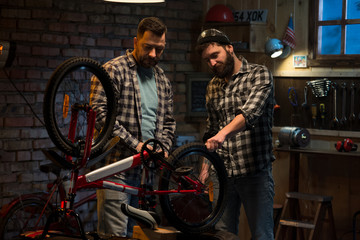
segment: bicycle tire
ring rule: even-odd
[[[46,206],[45,213],[41,218],[37,226],[35,225],[40,215],[46,204],[46,202],[39,199],[25,199],[25,200],[18,201],[15,205],[14,204],[11,208],[1,221],[0,226],[0,240],[6,240],[25,239],[20,235],[28,231],[34,231],[43,229],[46,223],[48,216],[55,210],[49,205]]]
[[[192,234],[200,234],[211,230],[215,225],[223,214],[227,197],[227,173],[224,164],[216,153],[207,151],[205,146],[200,143],[189,143],[178,148],[168,158],[169,163],[178,169],[183,167],[185,176],[193,180],[201,180],[206,191],[201,194],[195,193],[188,194],[180,193],[169,194],[160,196],[160,202],[161,208],[166,218],[172,226],[185,233]],[[159,190],[166,190],[175,189],[179,186],[187,188],[184,181],[174,182],[174,179],[178,178],[178,173],[163,168],[159,182]],[[209,176],[201,178],[200,174],[204,165],[205,159],[209,167]],[[188,189],[193,189],[193,186],[189,187]]]
[[[93,157],[100,154],[103,147],[106,144],[112,133],[116,115],[116,105],[117,103],[114,91],[114,87],[108,74],[104,68],[96,61],[92,59],[83,57],[73,57],[60,64],[50,78],[46,87],[44,98],[43,112],[45,125],[50,138],[59,149],[66,154],[75,157],[82,156],[84,143],[86,126],[86,116],[84,112],[78,117],[77,121],[84,125],[77,127],[76,131],[77,137],[77,141],[73,142],[68,139],[68,130],[70,121],[68,111],[76,103],[91,106],[90,98],[91,87],[90,77],[95,76],[102,86],[104,99],[105,99],[106,110],[104,114],[104,121],[100,121],[97,113],[97,124],[101,123],[99,134],[93,138],[90,156]],[[83,146],[78,146],[82,139]]]

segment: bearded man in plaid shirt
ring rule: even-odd
[[[238,235],[240,208],[243,203],[253,240],[273,240],[273,208],[274,186],[272,171],[272,163],[274,159],[272,141],[272,128],[274,103],[273,80],[271,73],[265,66],[248,63],[246,59],[241,56],[237,57],[228,37],[222,32],[215,29],[209,29],[202,32],[198,38],[197,50],[214,74],[214,78],[210,81],[207,87],[206,104],[208,114],[207,127],[204,137],[204,141],[208,150],[217,152],[225,164],[228,174],[229,199],[225,211],[216,228],[222,230],[228,231]]]
[[[118,144],[115,151],[105,160],[107,164],[117,161],[134,154],[134,150],[140,152],[144,143],[147,139],[154,138],[163,143],[166,149],[171,149],[174,141],[175,131],[175,121],[173,117],[173,94],[171,84],[161,68],[157,64],[165,48],[166,43],[165,36],[167,29],[160,19],[154,17],[145,18],[139,23],[137,35],[134,39],[134,51],[128,50],[125,55],[113,59],[104,64],[104,68],[109,74],[113,82],[118,103],[116,120],[113,135],[120,137],[122,144]],[[125,203],[134,207],[138,207],[138,197],[108,189],[98,189],[97,193],[98,203],[98,233],[120,237],[131,237],[135,221],[122,214],[120,207],[121,203]],[[139,187],[141,178],[141,167],[137,167],[114,176],[110,180],[118,183]],[[101,120],[106,110],[103,103],[104,93],[97,81],[93,79],[92,105],[97,114],[97,120]]]

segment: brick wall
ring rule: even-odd
[[[16,42],[16,57],[11,67],[0,71],[0,205],[7,203],[18,194],[40,190],[44,190],[49,179],[54,178],[39,171],[39,165],[47,162],[40,149],[53,146],[45,129],[8,79],[8,75],[31,105],[37,115],[42,119],[42,108],[44,91],[47,81],[56,67],[65,60],[74,56],[83,56],[92,58],[103,63],[112,58],[124,53],[126,49],[132,47],[138,21],[145,16],[158,16],[168,25],[167,46],[161,65],[173,84],[175,99],[174,111],[178,123],[177,134],[198,134],[199,123],[186,122],[185,113],[185,77],[185,73],[199,71],[199,66],[193,53],[193,49],[196,38],[200,31],[202,18],[202,0],[166,0],[166,3],[145,5],[105,3],[101,0],[2,0],[0,6],[0,40]]]

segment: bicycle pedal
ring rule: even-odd
[[[175,168],[175,173],[180,176],[186,176],[192,173],[193,171],[193,167],[183,166],[184,167],[180,167],[176,169]]]

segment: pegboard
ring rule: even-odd
[[[275,77],[274,80],[276,102],[280,105],[280,109],[274,111],[274,126],[294,126],[306,128],[335,130],[352,131],[360,131],[360,79],[354,78],[326,78],[331,81],[331,85],[335,84],[337,85],[336,98],[336,115],[339,122],[338,124],[334,124],[335,112],[334,97],[335,89],[331,86],[327,96],[323,97],[316,97],[306,82],[323,78],[299,78]],[[351,96],[352,86],[354,89],[354,109],[351,108]],[[322,120],[320,111],[320,104],[324,104],[325,109]],[[312,108],[313,103],[316,105],[316,118],[313,119]],[[289,97],[289,90],[291,87],[290,96],[294,96],[294,92],[296,93],[297,101],[297,105],[295,104],[294,97]],[[305,101],[305,86],[307,86],[307,106],[304,105]],[[351,113],[355,113],[355,118],[352,122],[350,117]],[[345,102],[343,105],[343,101],[344,91],[345,93]],[[345,114],[345,118],[343,118],[343,113]]]

